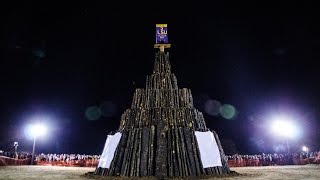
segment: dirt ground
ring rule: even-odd
[[[241,174],[241,176],[237,177],[227,178],[225,179],[240,180],[250,179],[255,180],[288,180],[320,180],[320,165],[304,165],[300,166],[294,165],[296,166],[274,166],[252,167],[245,167],[233,168],[231,169]]]
[[[0,180],[80,180],[93,179],[87,176],[84,176],[85,173],[94,171],[94,168],[76,167],[68,167],[46,166],[0,166]],[[303,166],[277,166],[255,167],[249,167],[233,168],[231,169],[241,174],[240,176],[234,177],[212,178],[210,179],[243,180],[265,180],[269,179],[276,180],[320,180],[320,165],[305,165]],[[118,178],[93,178],[96,179],[109,179],[107,180],[116,179],[133,179],[131,178]]]
[[[77,179],[82,180],[88,179],[87,178],[80,176],[90,171],[94,171],[94,168],[78,167],[71,167],[49,166],[0,166],[0,180],[79,180]]]

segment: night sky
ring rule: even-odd
[[[314,4],[249,4],[214,2],[210,4],[186,3],[178,5],[167,4],[160,1],[154,4],[137,4],[133,5],[122,2],[118,4],[97,3],[81,4],[40,4],[26,3],[1,6],[0,37],[1,41],[0,78],[0,149],[9,150],[13,148],[13,141],[19,141],[19,150],[31,152],[32,148],[32,140],[28,139],[24,133],[25,126],[39,119],[50,127],[47,136],[39,138],[37,145],[37,152],[52,153],[76,153],[101,154],[108,132],[117,130],[122,112],[130,106],[135,88],[144,88],[146,76],[152,73],[154,59],[155,23],[168,23],[169,40],[172,45],[170,52],[170,59],[173,73],[177,75],[179,87],[191,88],[196,108],[203,112],[208,127],[218,133],[224,145],[240,153],[257,153],[281,151],[282,139],[275,139],[269,131],[268,124],[270,114],[287,114],[295,120],[301,130],[300,136],[289,141],[293,147],[300,148],[303,142],[314,150],[320,147],[319,119],[320,83],[319,59],[320,55],[320,22],[318,18],[319,10]],[[234,119],[226,119],[221,116],[207,112],[207,105],[213,100],[232,105],[238,110]],[[86,115],[93,106],[102,107],[104,113],[98,118],[89,119]]]

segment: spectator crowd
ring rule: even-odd
[[[305,152],[289,154],[280,154],[276,153],[272,154],[268,154],[244,155],[234,154],[236,155],[227,155],[226,158],[230,167],[258,166],[264,166],[287,165],[293,165],[316,164],[320,164],[320,151],[315,152]],[[42,165],[67,166],[93,167],[97,166],[101,155],[72,154],[46,154],[42,153],[35,156],[35,160],[37,164]],[[16,159],[28,159],[32,157],[30,153],[26,153],[20,152],[21,153],[8,152],[0,151],[0,156],[4,156]]]
[[[305,152],[289,154],[280,154],[276,153],[272,154],[267,154],[261,153],[263,154],[249,155],[238,155],[240,154],[230,155],[226,156],[228,163],[230,167],[234,167],[255,166],[264,166],[285,165],[294,165],[315,164],[320,164],[320,151],[316,152]]]
[[[74,166],[89,167],[93,167],[97,166],[100,158],[100,155],[96,155],[76,154],[43,154],[43,153],[36,156],[36,160],[37,164],[46,165],[50,165],[69,166]]]

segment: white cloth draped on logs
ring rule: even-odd
[[[114,156],[115,151],[118,145],[122,135],[119,131],[118,133],[117,133],[113,135],[108,135],[103,151],[99,161],[98,167],[105,168],[109,168],[112,160]]]
[[[202,161],[203,168],[214,167],[218,166],[222,166],[220,152],[214,136],[212,132],[211,131],[203,132],[195,131],[195,133],[199,148],[200,152],[201,161]]]

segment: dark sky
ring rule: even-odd
[[[26,3],[1,6],[1,14],[0,37],[1,41],[0,88],[0,149],[11,149],[14,141],[19,141],[21,150],[31,151],[32,141],[26,138],[23,132],[24,127],[38,117],[49,125],[49,135],[38,140],[37,152],[68,153],[101,153],[106,136],[109,132],[118,128],[120,116],[125,109],[129,108],[134,89],[144,87],[145,76],[152,73],[154,57],[155,23],[168,23],[169,40],[172,45],[169,53],[173,71],[177,76],[179,86],[192,89],[196,108],[203,112],[209,128],[218,132],[222,141],[227,142],[233,141],[239,153],[269,151],[274,151],[278,145],[268,132],[266,124],[271,113],[286,113],[293,117],[303,132],[300,137],[292,141],[293,146],[299,147],[302,142],[314,148],[319,148],[320,135],[318,131],[320,124],[319,118],[320,82],[319,60],[320,54],[320,22],[318,18],[319,10],[314,4],[245,4],[217,1],[210,4],[188,3],[177,5],[160,2],[153,4],[127,4],[123,2],[116,4],[89,3],[85,4],[40,4]],[[232,121],[206,113],[205,103],[209,100],[217,100],[224,104],[232,104],[237,110],[237,115]],[[100,106],[106,105],[108,112],[96,120],[88,120],[85,111],[92,106]]]

